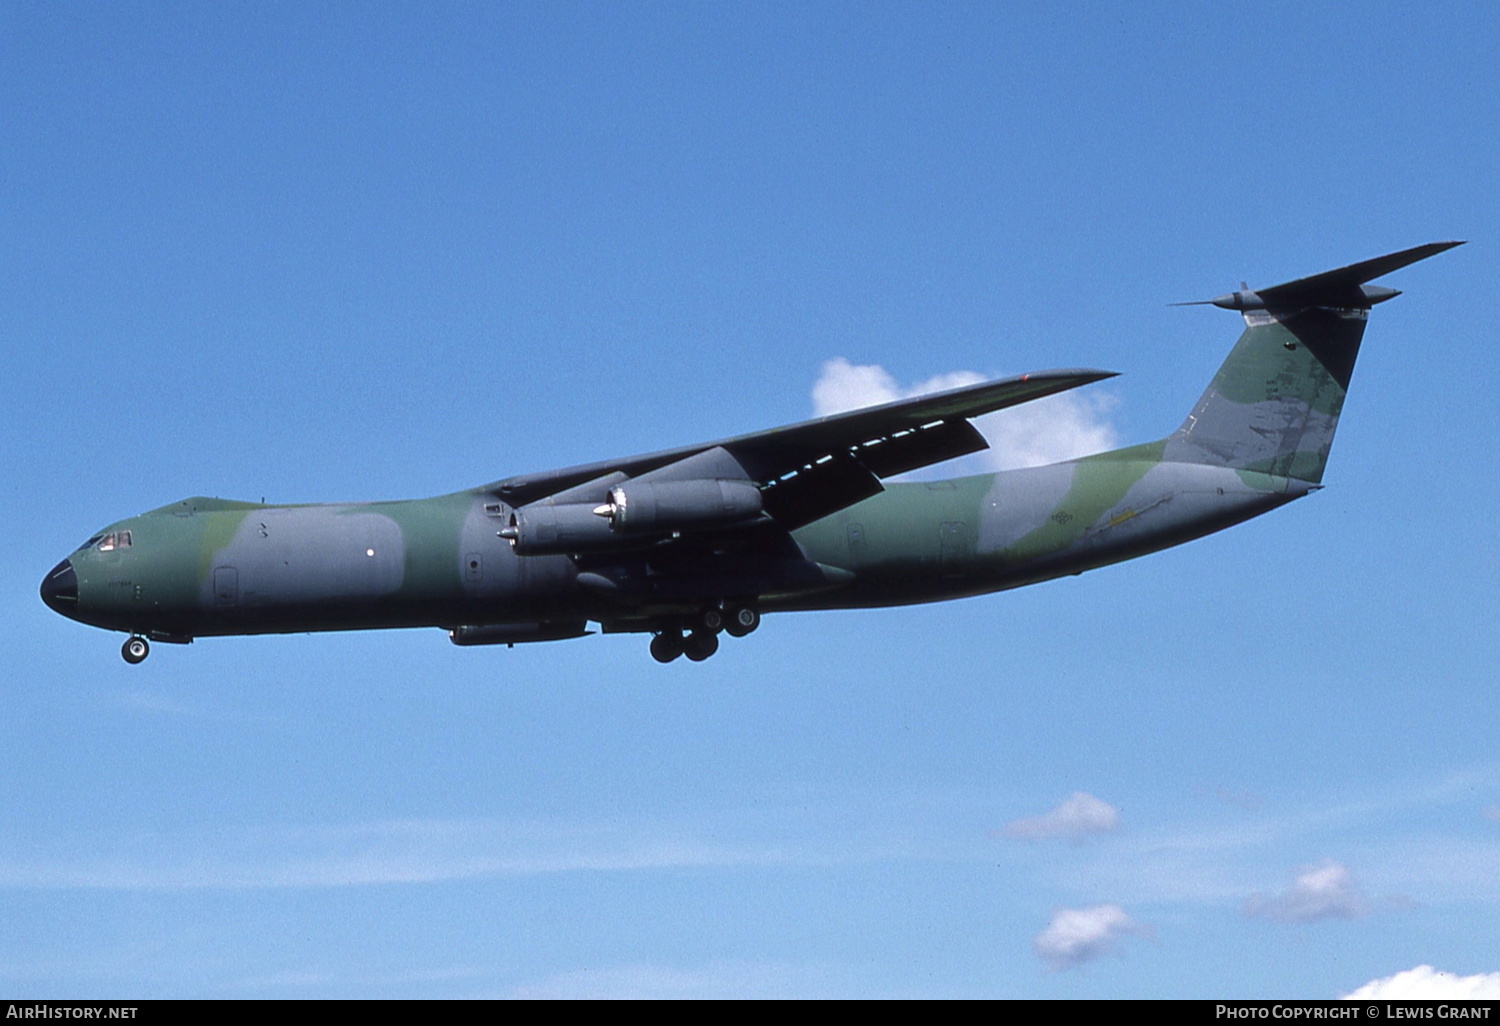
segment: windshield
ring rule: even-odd
[[[97,549],[102,552],[112,551],[118,548],[128,548],[132,546],[131,531],[112,532],[99,537],[97,544]]]

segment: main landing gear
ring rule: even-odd
[[[128,663],[134,665],[143,662],[149,654],[150,649],[147,641],[144,637],[136,636],[130,636],[122,646],[121,653],[124,660]]]
[[[725,630],[733,637],[743,637],[754,631],[760,624],[760,614],[753,608],[746,606],[740,606],[731,609],[725,623]]]
[[[675,624],[664,627],[650,642],[650,654],[660,663],[669,663],[683,655],[694,662],[701,662],[716,653],[719,647],[718,634],[722,631],[734,637],[743,637],[756,629],[760,622],[760,613],[748,605],[706,608],[685,625]]]

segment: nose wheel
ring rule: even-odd
[[[124,660],[131,665],[139,664],[145,660],[149,654],[150,648],[146,639],[139,636],[132,636],[123,643],[121,653]]]

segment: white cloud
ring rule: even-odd
[[[852,365],[846,358],[840,357],[825,362],[811,392],[816,416],[825,416],[894,401],[906,394],[884,368],[877,365]]]
[[[1262,915],[1285,910],[1271,899],[1292,886],[1300,853],[1337,850],[1358,842],[1357,894],[1368,906],[1369,916],[1417,906],[1430,908],[1448,904],[1469,909],[1500,904],[1500,829],[1475,817],[1489,800],[1475,803],[1473,793],[1491,794],[1500,780],[1500,763],[1461,770],[1439,778],[1383,786],[1377,791],[1333,796],[1312,795],[1296,806],[1282,798],[1264,800],[1251,812],[1197,802],[1184,806],[1177,822],[1129,823],[1130,830],[1094,840],[1100,855],[1062,858],[1043,844],[991,845],[992,856],[1016,872],[1029,871],[1063,892],[1056,900],[1065,904],[1109,898],[1128,908],[1177,904],[1246,910],[1249,891],[1264,891],[1248,907]],[[1423,828],[1422,823],[1465,821],[1478,829],[1468,832]],[[1417,810],[1443,809],[1441,818],[1413,815]],[[996,823],[994,836],[1003,836],[1003,823]],[[1412,825],[1393,830],[1392,823]]]
[[[1053,972],[1066,970],[1116,951],[1125,936],[1145,931],[1129,917],[1119,905],[1104,904],[1092,906],[1060,909],[1048,925],[1033,941],[1035,950]]]
[[[1113,397],[1103,393],[1064,392],[979,418],[974,423],[991,444],[991,462],[996,470],[1044,465],[1108,450],[1118,446],[1118,436],[1105,417],[1117,405]]]
[[[1257,893],[1246,902],[1244,911],[1247,916],[1265,918],[1281,922],[1308,923],[1330,918],[1353,919],[1363,916],[1368,910],[1368,902],[1357,886],[1348,868],[1338,862],[1326,860],[1304,868],[1296,877],[1290,889],[1279,894],[1269,896]]]
[[[1487,1000],[1500,999],[1500,972],[1461,976],[1437,970],[1426,964],[1387,977],[1374,980],[1343,996],[1346,999],[1428,1000]]]
[[[1118,445],[1117,434],[1105,417],[1117,404],[1108,394],[1066,392],[979,417],[973,422],[991,445],[986,464],[992,470],[1043,465],[1107,450]],[[811,393],[816,415],[823,416],[978,383],[987,379],[973,371],[957,371],[937,375],[908,387],[901,386],[891,374],[879,365],[855,365],[841,357],[825,362]]]
[[[1004,836],[1029,840],[1061,838],[1079,843],[1088,835],[1113,832],[1119,829],[1121,820],[1117,809],[1087,792],[1075,791],[1052,810],[1039,816],[1015,820],[1004,828]]]

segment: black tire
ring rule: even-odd
[[[719,638],[713,633],[695,632],[687,640],[684,646],[685,653],[690,660],[697,662],[704,661],[716,653],[719,647]]]
[[[725,617],[723,612],[716,608],[709,608],[700,613],[698,619],[698,627],[700,631],[716,634],[725,628]]]
[[[743,637],[756,630],[760,623],[761,618],[758,611],[748,606],[733,607],[725,621],[725,631],[734,637]]]
[[[653,658],[662,663],[670,663],[684,653],[684,642],[682,636],[674,632],[665,632],[653,638],[650,644],[650,652]]]
[[[144,661],[149,654],[149,644],[145,638],[133,636],[127,639],[122,646],[121,653],[124,660],[131,665],[135,665]]]

